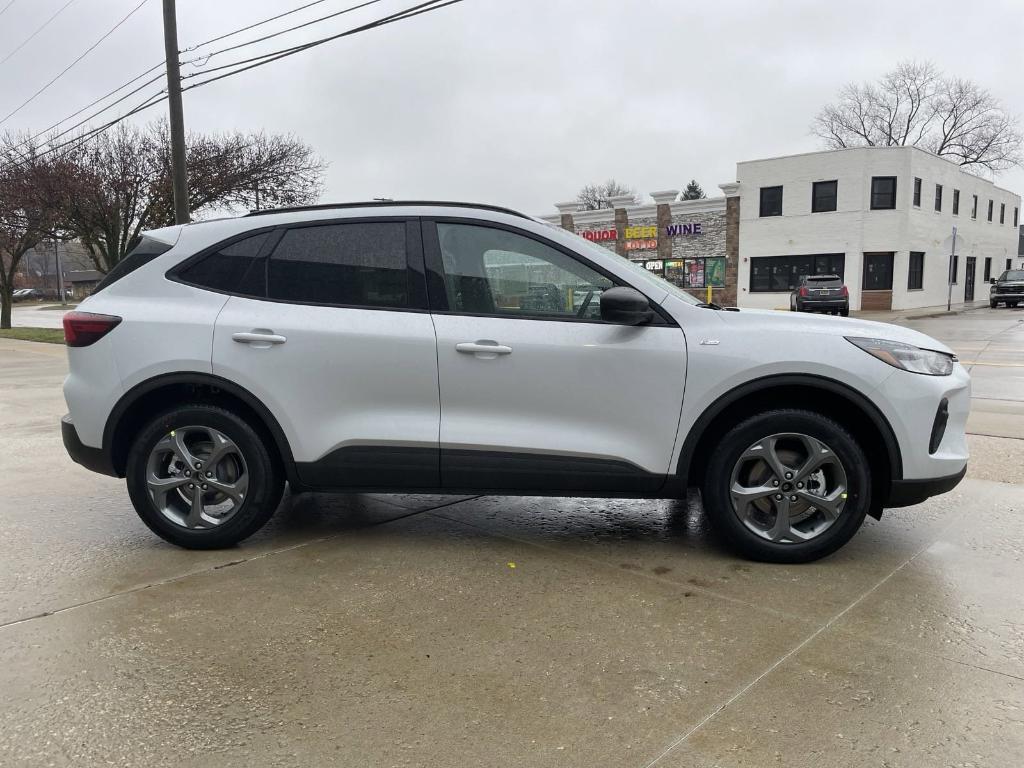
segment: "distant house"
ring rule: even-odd
[[[78,300],[83,299],[88,296],[103,277],[104,274],[92,268],[91,270],[80,270],[68,271],[64,273],[64,279],[65,287],[71,291],[71,298]]]

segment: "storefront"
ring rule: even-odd
[[[673,190],[651,193],[654,205],[635,205],[631,197],[614,198],[610,201],[614,207],[592,211],[575,211],[575,203],[558,204],[559,216],[546,217],[548,221],[555,223],[638,264],[704,300],[710,288],[713,301],[725,305],[735,305],[738,237],[739,201],[735,184],[723,185],[724,197],[678,202],[678,191]]]

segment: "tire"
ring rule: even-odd
[[[1007,307],[1010,308],[1015,308],[1019,305],[1017,301],[1009,301],[1011,302],[1007,302]]]
[[[989,305],[990,303],[990,308],[994,308],[993,309],[998,307],[998,303],[999,302],[990,300]]]
[[[794,409],[779,409],[758,414],[729,429],[710,455],[702,489],[703,503],[713,525],[731,547],[750,559],[776,563],[803,563],[823,558],[843,546],[860,529],[871,502],[871,478],[865,452],[844,427],[820,413]],[[777,487],[769,462],[760,459],[772,438],[783,472]],[[829,452],[821,467],[805,475],[794,470],[806,464],[806,458],[823,446]],[[761,495],[753,502],[734,501],[734,478],[737,486],[761,489]],[[783,526],[778,515],[780,503],[789,509],[790,500],[776,501],[779,495],[796,500]],[[812,494],[811,485],[828,496],[817,509],[811,501],[822,496]],[[785,469],[794,469],[792,479],[785,479]],[[825,514],[828,501],[835,515]],[[804,483],[801,490],[795,487],[797,481]]]
[[[270,519],[280,502],[284,483],[281,471],[272,457],[264,440],[244,419],[224,408],[203,404],[188,404],[170,410],[154,419],[141,430],[130,449],[126,470],[126,482],[132,503],[143,522],[156,534],[170,543],[189,549],[215,549],[233,546],[256,532]],[[208,491],[202,494],[198,505],[190,480],[200,480]],[[182,455],[199,462],[200,470],[186,467]],[[203,462],[212,456],[213,463],[203,467]],[[220,456],[213,456],[215,443]]]
[[[840,315],[843,317],[848,317],[849,315],[849,309],[850,308],[846,307],[840,310]]]

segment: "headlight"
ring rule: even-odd
[[[880,360],[899,369],[915,373],[937,376],[951,375],[956,356],[936,351],[919,348],[909,344],[888,340],[872,338],[846,337],[851,343]]]

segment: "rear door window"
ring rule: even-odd
[[[265,260],[260,258],[261,252],[271,232],[263,232],[231,243],[210,254],[183,270],[179,276],[182,281],[203,288],[239,295],[253,296],[263,298],[266,294],[266,273]]]
[[[287,230],[271,256],[268,273],[268,298],[297,303],[376,308],[406,309],[414,307],[410,295],[410,278],[407,259],[406,224],[402,222],[362,222],[299,227]]]

